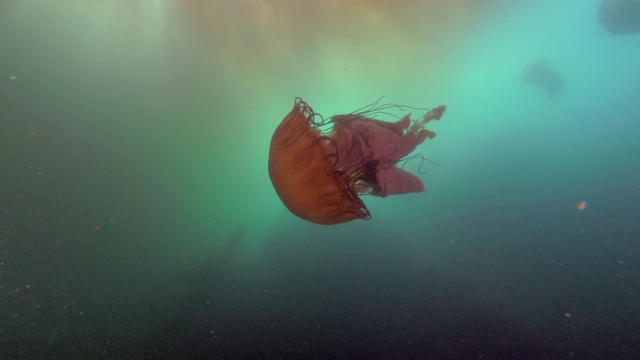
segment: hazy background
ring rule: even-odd
[[[198,1],[140,0],[134,1],[10,0],[0,2],[0,358],[375,358],[638,358],[640,354],[640,100],[640,35],[617,36],[607,33],[597,21],[598,1],[418,0],[404,1]],[[384,95],[387,101],[426,107],[448,104],[446,116],[431,127],[439,135],[416,150],[437,163],[423,178],[427,192],[381,199],[365,197],[373,219],[329,227],[306,223],[288,212],[272,189],[266,168],[271,133],[291,108],[298,95],[325,116],[350,112]],[[564,87],[556,99],[521,79],[524,68],[542,58],[563,78]],[[582,200],[589,205],[581,212],[575,207]],[[417,173],[417,162],[406,166]]]

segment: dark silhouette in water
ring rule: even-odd
[[[599,9],[598,18],[600,22],[607,31],[613,34],[631,34],[640,32],[640,0],[603,0]]]
[[[523,81],[526,83],[534,84],[548,91],[550,99],[554,99],[563,87],[563,83],[562,79],[556,71],[548,66],[546,60],[542,59],[532,63],[524,70],[523,77]]]

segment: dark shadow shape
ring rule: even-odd
[[[536,61],[527,66],[523,73],[523,81],[526,83],[533,84],[540,87],[548,92],[550,98],[552,99],[556,98],[558,94],[563,88],[563,81],[557,72],[549,66],[546,60],[543,59]]]
[[[605,29],[612,34],[620,35],[631,34],[640,32],[640,0],[603,0],[600,6],[598,14],[598,19]]]

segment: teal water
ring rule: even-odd
[[[342,2],[251,1],[195,3],[164,1],[93,2],[17,0],[0,2],[0,358],[43,358],[342,358],[637,359],[640,355],[640,150],[639,93],[640,34],[612,35],[597,20],[599,1],[472,1]],[[379,98],[420,107],[448,104],[448,112],[431,128],[439,134],[416,150],[439,165],[424,163],[430,171],[420,176],[427,192],[383,198],[364,197],[373,219],[323,227],[298,219],[283,206],[268,179],[267,158],[272,132],[291,108],[299,95],[324,116],[351,112]],[[526,67],[542,58],[562,80],[562,88],[552,100],[544,88],[522,81]],[[404,168],[418,174],[420,164],[410,161]]]

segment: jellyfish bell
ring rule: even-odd
[[[420,119],[412,120],[409,114],[395,122],[387,122],[370,118],[376,115],[386,113],[392,108],[404,108],[393,104],[380,105],[376,102],[353,113],[333,116],[325,120],[300,98],[296,98],[293,108],[276,129],[272,137],[269,156],[269,174],[274,187],[283,204],[295,215],[310,222],[326,225],[337,224],[359,219],[368,219],[372,216],[359,195],[366,194],[381,197],[392,195],[424,191],[424,186],[419,178],[396,165],[426,139],[435,137],[435,133],[424,127],[428,122],[440,119],[447,108],[443,105],[429,111]]]
[[[357,219],[370,219],[370,213],[355,191],[355,187],[344,180],[344,175],[335,169],[334,162],[327,150],[329,138],[323,136],[314,122],[312,109],[300,99],[296,99],[294,107],[277,128],[272,137],[269,156],[269,173],[273,186],[285,206],[294,214],[303,219],[320,224],[332,224],[345,222]]]

